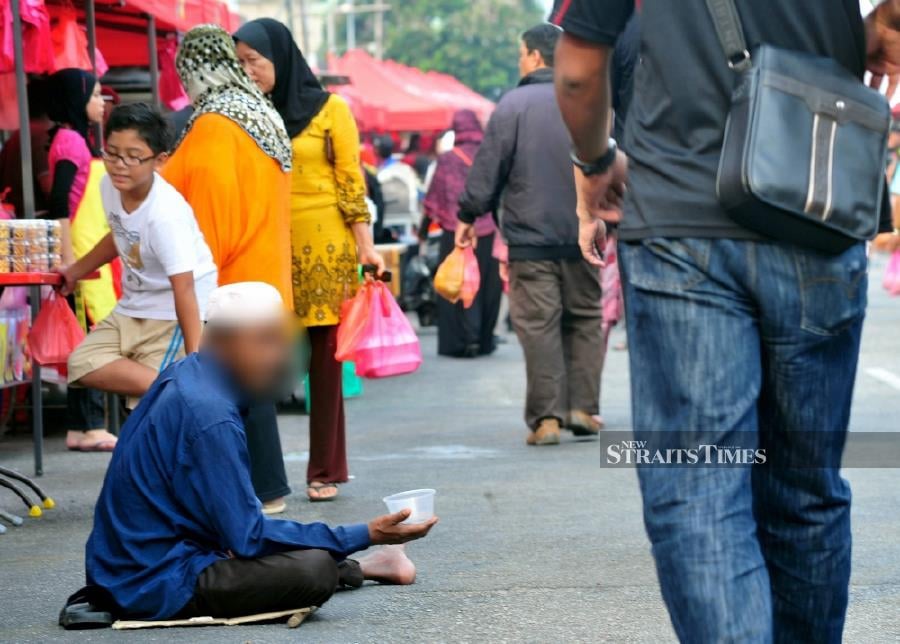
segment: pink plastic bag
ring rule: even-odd
[[[900,250],[893,252],[887,266],[883,280],[883,286],[890,294],[895,296],[900,295]]]
[[[419,340],[406,317],[386,286],[379,281],[368,282],[360,289],[359,299],[361,294],[369,307],[365,325],[357,335],[355,344],[350,352],[344,352],[353,354],[350,358],[355,362],[357,375],[370,378],[378,378],[400,375],[414,372],[421,364],[422,358]]]
[[[463,304],[464,308],[470,308],[477,294],[480,287],[480,272],[477,259],[471,246],[463,250],[464,263],[463,282],[460,294],[460,298]]]

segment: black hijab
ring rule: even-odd
[[[51,140],[60,125],[67,125],[80,134],[90,146],[89,131],[90,127],[86,111],[86,107],[92,96],[97,79],[92,73],[80,69],[68,68],[56,72],[49,77],[48,90],[53,99],[48,106],[48,117],[58,125],[51,130]]]
[[[286,26],[272,18],[261,18],[245,23],[234,34],[235,41],[244,42],[273,63],[275,69],[276,81],[270,97],[275,107],[283,119],[289,136],[293,138],[302,132],[323,107],[329,96],[313,73],[293,39],[292,34]]]

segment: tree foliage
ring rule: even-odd
[[[385,56],[425,70],[434,70],[451,74],[480,93],[495,99],[505,90],[514,85],[518,77],[518,47],[520,33],[546,18],[538,0],[405,0],[392,3],[392,9],[385,16]]]

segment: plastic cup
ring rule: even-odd
[[[436,493],[435,489],[417,489],[391,495],[383,498],[383,500],[387,506],[389,513],[395,513],[405,509],[411,509],[411,514],[402,524],[418,524],[426,522],[434,516],[434,498]]]

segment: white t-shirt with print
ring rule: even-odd
[[[108,176],[104,176],[100,185],[102,199],[107,217],[123,267],[122,296],[115,310],[122,314],[139,319],[177,320],[174,297],[169,277],[186,272],[193,272],[201,319],[205,319],[205,310],[210,293],[217,285],[217,269],[210,250],[198,226],[191,207],[177,190],[155,173],[152,187],[145,201],[133,212],[127,213],[122,205],[120,193],[113,186]]]

